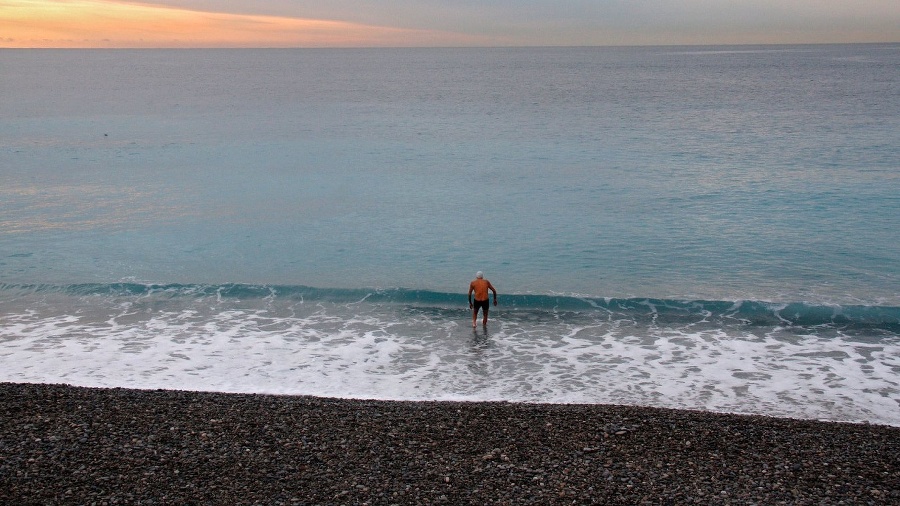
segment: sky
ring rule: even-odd
[[[340,47],[590,46],[633,45],[761,44],[900,42],[900,0],[253,0],[153,0],[141,2],[116,0],[0,0],[0,48],[78,47]]]

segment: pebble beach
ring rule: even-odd
[[[492,402],[406,402],[178,391],[82,388],[63,385],[1,383],[0,388],[0,504],[662,504],[900,504],[900,427],[606,405],[557,405]]]

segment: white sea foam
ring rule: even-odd
[[[180,389],[411,400],[502,400],[528,402],[616,403],[900,425],[900,339],[867,340],[840,335],[796,334],[778,326],[756,333],[686,325],[681,329],[621,321],[509,311],[497,314],[487,328],[471,329],[465,312],[384,304],[293,303],[279,308],[269,300],[218,307],[222,301],[200,300],[189,308],[152,311],[138,303],[86,306],[70,314],[52,316],[35,309],[6,314],[0,327],[0,381],[61,383],[89,386]]]

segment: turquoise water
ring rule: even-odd
[[[900,45],[829,45],[739,47],[309,50],[9,50],[0,52],[0,329],[4,380],[406,398],[449,398],[632,403],[898,423],[900,272]],[[501,291],[489,330],[470,330],[464,290],[478,269]]]

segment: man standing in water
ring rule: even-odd
[[[469,305],[473,312],[472,318],[473,324],[473,328],[476,327],[477,316],[480,307],[482,309],[483,317],[483,325],[486,326],[488,318],[489,306],[489,290],[493,292],[494,298],[494,305],[497,306],[497,291],[488,280],[484,279],[481,271],[476,272],[476,279],[471,282],[468,293]],[[475,295],[475,301],[473,306],[472,299],[472,295],[473,291]]]

